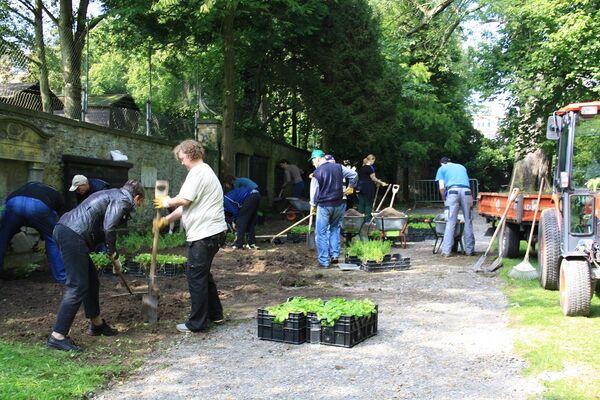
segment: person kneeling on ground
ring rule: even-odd
[[[80,306],[83,302],[86,318],[91,319],[87,334],[94,335],[114,336],[119,332],[111,327],[100,316],[99,293],[99,281],[97,272],[90,258],[90,253],[100,242],[105,241],[110,255],[115,259],[119,256],[116,251],[117,227],[127,220],[133,210],[141,205],[145,195],[142,184],[135,180],[128,180],[122,188],[105,190],[92,194],[77,207],[61,217],[54,230],[54,238],[58,244],[67,274],[67,280],[63,297],[52,332],[47,341],[47,346],[66,351],[82,351],[67,335]]]

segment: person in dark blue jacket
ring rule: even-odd
[[[348,195],[352,194],[357,182],[357,173],[351,169],[342,165],[328,162],[323,151],[315,148],[312,152],[310,160],[315,168],[311,181],[310,192],[311,214],[316,214],[316,241],[319,265],[323,268],[328,268],[331,262],[336,263],[340,253],[340,244],[341,222],[346,209],[346,204],[343,198],[344,194]],[[348,179],[348,187],[344,190],[344,179]]]
[[[242,177],[236,177],[233,181],[233,187],[234,189],[241,188],[258,189],[258,184],[255,183],[255,182],[248,178]]]
[[[75,175],[72,180],[72,184],[69,191],[74,192],[77,198],[77,204],[80,204],[82,202],[92,194],[102,190],[110,189],[110,185],[106,182],[100,179],[92,178],[88,178],[83,175]]]
[[[225,212],[231,215],[236,224],[237,231],[236,240],[233,246],[234,249],[240,249],[244,247],[251,249],[259,249],[256,245],[255,228],[257,221],[257,217],[260,200],[260,194],[258,190],[245,187],[241,187],[227,192],[224,196],[224,208]],[[247,244],[244,246],[244,241]]]
[[[0,274],[5,275],[3,268],[3,262],[7,247],[11,239],[23,226],[32,227],[37,230],[44,241],[48,258],[50,262],[51,271],[56,282],[61,283],[66,283],[66,274],[58,246],[52,235],[53,230],[64,207],[64,201],[62,196],[56,189],[39,182],[28,182],[8,195],[0,225]]]

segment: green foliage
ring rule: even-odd
[[[230,243],[235,241],[235,234],[232,232],[227,232],[226,235],[226,242]]]
[[[315,313],[323,325],[330,326],[334,326],[338,319],[343,316],[368,317],[377,312],[374,304],[370,299],[354,300],[347,300],[343,298],[335,298],[325,301],[319,298],[315,299],[307,299],[303,297],[294,297],[285,302],[273,307],[268,307],[267,312],[274,317],[274,322],[278,323],[282,323],[289,318],[289,313],[302,313],[305,315],[310,312]]]
[[[415,229],[430,229],[430,227],[428,223],[422,222],[412,222],[408,224],[408,227]]]
[[[93,263],[97,270],[101,270],[105,267],[106,267],[112,264],[111,263],[110,259],[106,253],[102,252],[92,252],[91,254],[90,252],[90,257]],[[125,257],[122,255],[118,255],[118,259],[123,266],[125,262]]]
[[[167,264],[176,266],[183,270],[187,262],[187,258],[185,256],[165,254],[157,254],[157,270],[164,270]],[[143,253],[135,256],[133,261],[139,264],[141,269],[146,271],[149,270],[151,264],[152,256],[150,253]]]
[[[124,250],[129,253],[135,253],[144,248],[152,248],[153,234],[150,232],[144,234],[135,232],[133,232],[126,235],[119,235],[117,242],[117,247]],[[163,235],[159,236],[158,249],[162,249],[173,248],[183,246],[186,242],[186,237],[184,232],[177,232],[172,234]]]
[[[392,243],[391,241],[380,241],[376,240],[374,241],[353,241],[348,248],[348,255],[358,257],[362,262],[371,261],[381,262],[385,256],[390,254]]]
[[[515,158],[513,145],[509,143],[503,138],[499,138],[494,140],[484,139],[478,153],[465,164],[471,178],[478,179],[479,187],[479,191],[499,191],[503,185],[508,185],[509,183]]]
[[[409,223],[424,222],[422,221],[429,220],[433,220],[436,216],[436,214],[430,214],[410,213],[412,214],[408,214],[409,219]]]
[[[297,226],[296,226],[290,230],[290,233],[297,234],[306,234],[309,232],[309,228],[308,225],[299,225]]]
[[[510,95],[508,114],[502,124],[502,133],[514,141],[518,152],[529,151],[545,142],[545,130],[540,128],[540,122],[558,108],[569,103],[592,100],[600,97],[600,72],[597,67],[600,56],[600,43],[597,39],[600,31],[600,10],[595,1],[587,0],[572,2],[560,0],[495,0],[486,2],[484,19],[502,21],[496,40],[482,44],[472,58],[480,89],[488,96],[504,93]]]
[[[98,390],[107,378],[118,374],[122,367],[120,363],[114,362],[103,365],[82,358],[81,356],[49,349],[38,346],[31,346],[12,342],[0,341],[0,398],[7,399],[55,399],[84,398],[91,392]]]

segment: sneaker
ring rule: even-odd
[[[231,249],[235,250],[239,249],[242,249],[242,247],[239,247],[235,245],[234,244],[231,248]]]
[[[47,340],[46,344],[48,347],[57,349],[63,351],[70,351],[79,352],[83,350],[81,347],[75,345],[69,337],[65,337],[64,339],[60,340],[55,338],[50,334]]]
[[[92,336],[101,336],[99,335],[108,336],[114,336],[118,334],[118,330],[114,329],[107,324],[103,318],[102,321],[102,325],[98,326],[97,326],[92,323],[90,323],[87,333]]]
[[[443,253],[441,254],[443,258],[449,258],[452,256],[449,254],[445,254]]]
[[[333,264],[339,264],[339,258],[337,257],[333,258],[332,257],[330,263]]]
[[[219,318],[221,319],[212,320],[210,321],[214,324],[219,325],[224,323],[225,322],[225,318]]]
[[[250,244],[246,244],[245,246],[244,244],[244,248],[251,250],[259,250],[259,246],[258,248],[255,244],[248,245]]]
[[[185,323],[181,323],[176,325],[176,329],[180,332],[185,333],[190,333],[192,332],[187,326]]]
[[[329,267],[329,265],[324,265],[319,263],[319,267],[323,269],[328,269]]]

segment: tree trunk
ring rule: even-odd
[[[43,20],[42,16],[43,12],[42,5],[42,0],[36,0],[34,9],[35,31],[35,53],[39,66],[39,83],[42,105],[42,110],[47,113],[53,113],[53,110],[48,78],[48,70],[45,53],[45,48],[43,30]]]
[[[235,170],[234,159],[235,154],[233,149],[234,129],[234,122],[235,93],[234,84],[235,76],[234,29],[234,9],[230,9],[224,19],[223,28],[223,38],[224,42],[223,46],[224,68],[224,99],[223,122],[223,129],[221,141],[220,170],[220,176],[234,175]]]
[[[85,23],[85,14],[83,11],[87,10],[88,0],[81,0],[79,4],[79,8],[76,31],[73,33],[72,1],[68,0],[60,0],[59,22],[58,27],[61,47],[62,70],[64,85],[64,111],[66,117],[74,119],[80,119],[81,115],[81,56],[83,47],[85,40],[85,27],[81,26],[81,16],[83,13],[83,23]]]
[[[292,124],[292,135],[291,139],[293,145],[298,147],[299,143],[298,142],[298,136],[297,127],[298,123],[297,112],[297,95],[296,90],[294,90],[293,95],[292,116],[291,114]]]

